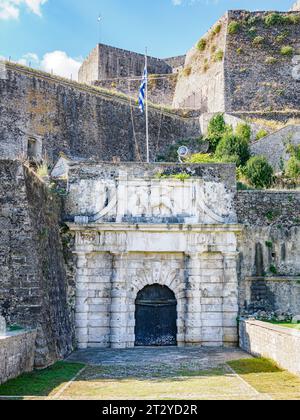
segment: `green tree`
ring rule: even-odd
[[[289,160],[286,165],[285,172],[286,176],[291,179],[296,179],[300,178],[300,160],[297,159],[297,156],[292,156]]]
[[[242,166],[246,163],[250,156],[249,141],[245,138],[238,136],[232,132],[226,132],[223,136],[217,147],[215,155],[217,159],[221,159],[222,161],[236,163],[237,166]]]
[[[227,130],[227,127],[224,119],[224,115],[222,114],[216,114],[210,121],[208,127],[208,134],[207,139],[209,142],[211,151],[215,151],[220,141]]]
[[[274,178],[274,173],[273,169],[265,157],[259,156],[255,156],[250,159],[244,169],[243,172],[246,178],[250,185],[256,188],[269,188],[272,186]]]
[[[240,123],[239,125],[238,123],[236,130],[236,134],[237,136],[242,138],[250,142],[251,136],[252,131],[250,125],[244,123]]]

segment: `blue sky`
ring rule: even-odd
[[[100,12],[103,16],[101,27],[101,41],[111,45],[139,52],[143,52],[147,44],[150,55],[161,57],[173,56],[185,53],[210,26],[228,9],[269,10],[289,10],[294,0],[106,0],[0,0],[0,57],[8,57],[25,64],[31,62],[32,66],[44,68],[66,76],[72,72],[74,78],[80,62],[96,44],[99,38],[97,18]]]

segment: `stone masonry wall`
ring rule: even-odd
[[[87,59],[82,65],[79,71],[79,81],[83,83],[91,83],[92,81],[134,76],[142,76],[145,65],[145,56],[140,54],[114,47],[102,44],[98,44]],[[163,60],[148,56],[148,70],[149,74],[167,74],[172,73],[172,67]]]
[[[300,332],[295,330],[280,327],[267,323],[255,321],[248,321],[242,320],[240,323],[240,348],[257,357],[262,357],[274,360],[280,367],[297,375],[300,375],[300,355],[299,351],[300,345]]]
[[[300,250],[300,192],[249,191],[244,192],[238,192],[236,202],[238,221],[245,226],[244,230],[239,239],[240,265],[239,269],[240,287],[240,312],[254,313],[258,311],[269,312],[277,311],[284,313],[300,314],[300,302],[299,298],[300,288],[299,282],[300,278],[300,262],[299,258]]]
[[[7,65],[6,78],[0,80],[0,158],[15,158],[19,156],[26,155],[29,138],[37,138],[43,143],[43,154],[51,162],[55,161],[61,152],[80,157],[91,158],[97,158],[107,161],[111,161],[115,158],[125,161],[134,161],[145,160],[146,156],[145,137],[145,119],[136,105],[130,106],[129,100],[125,97],[110,94],[106,91],[73,83],[22,67]],[[149,127],[151,160],[162,153],[172,144],[183,138],[200,137],[200,127],[198,118],[184,117],[178,114],[164,111],[153,107],[149,107]]]
[[[274,133],[267,136],[251,145],[251,152],[253,155],[257,155],[266,157],[269,162],[277,172],[281,172],[284,168],[285,163],[289,160],[290,156],[291,156],[288,150],[289,145],[300,146],[300,126],[298,125],[296,126],[289,126],[282,129]]]
[[[73,331],[71,313],[67,297],[67,285],[63,254],[59,228],[61,207],[60,202],[56,195],[50,194],[48,190],[32,172],[25,168],[17,161],[0,161],[0,223],[2,239],[0,249],[0,314],[4,316],[9,324],[15,324],[25,327],[36,328],[38,332],[36,343],[35,366],[44,367],[65,356],[72,350]]]
[[[173,99],[177,81],[177,74],[159,76],[161,75],[149,75],[148,96],[149,102],[154,103],[152,104],[171,106],[173,102]],[[93,83],[94,86],[98,86],[108,90],[111,90],[115,92],[120,92],[133,98],[133,104],[136,103],[141,82],[140,78],[136,79],[126,78],[120,78],[118,79],[111,79],[101,80]]]
[[[227,112],[238,111],[261,111],[268,112],[274,110],[291,110],[298,109],[299,99],[299,48],[300,24],[286,23],[282,24],[278,23],[266,26],[265,19],[269,12],[228,11],[229,26],[232,22],[237,22],[239,26],[237,32],[233,34],[228,34],[227,39],[225,61],[225,108]],[[281,49],[286,46],[292,48],[291,54],[281,55]],[[292,15],[299,19],[299,12],[290,12],[288,13],[280,13],[282,17]]]
[[[203,38],[207,42],[203,51],[201,51],[195,45],[187,54],[184,71],[180,72],[173,103],[174,108],[189,108],[200,109],[202,113],[213,112],[225,112],[224,95],[224,60],[227,31],[227,17],[225,14]]]
[[[15,333],[9,333],[3,337],[0,336],[0,385],[11,379],[13,379],[24,373],[31,372],[34,366],[35,345],[36,337],[36,331],[23,331]]]

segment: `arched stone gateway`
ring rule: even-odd
[[[135,346],[177,346],[177,301],[174,293],[169,288],[156,284],[151,286],[147,286],[139,292],[135,304]]]
[[[70,169],[70,189],[68,205],[74,212],[74,223],[68,223],[75,236],[74,251],[77,255],[76,284],[76,332],[78,347],[82,349],[91,347],[120,349],[138,346],[161,346],[165,345],[192,346],[233,346],[238,342],[237,329],[238,303],[237,250],[237,240],[241,227],[236,222],[234,203],[236,188],[234,167],[221,165],[200,165],[180,167],[193,175],[183,182],[166,177],[158,178],[157,174],[179,169],[163,165],[119,165],[101,164],[87,170],[83,169],[78,179],[76,168]]]

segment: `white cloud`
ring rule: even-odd
[[[41,69],[48,72],[53,72],[53,73],[62,77],[71,78],[71,74],[74,80],[77,80],[78,76],[78,72],[80,67],[82,63],[79,59],[75,59],[67,55],[66,52],[60,51],[56,51],[45,54],[41,62]]]
[[[29,11],[39,16],[42,16],[41,10],[41,6],[49,0],[0,0],[0,20],[18,19],[20,15],[20,8],[26,6]]]
[[[36,53],[29,52],[23,55],[18,59],[12,61],[25,66],[29,66],[33,68],[39,69],[62,77],[70,79],[72,77],[73,80],[78,80],[78,72],[83,60],[82,58],[73,58],[68,56],[66,52],[62,51],[54,51],[45,54],[41,60]],[[8,58],[0,54],[0,60],[7,60]]]

